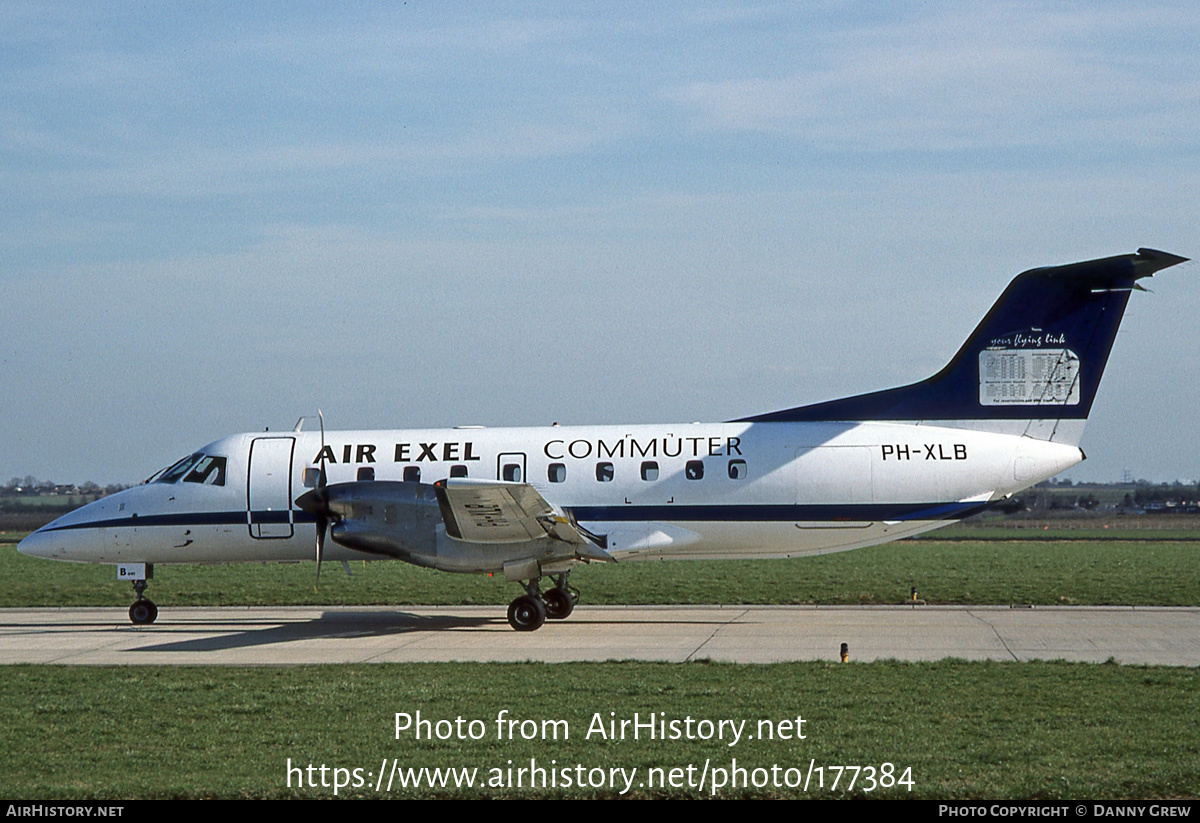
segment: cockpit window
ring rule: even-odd
[[[202,453],[195,453],[178,461],[162,472],[153,482],[160,483],[175,483],[197,464],[204,456]]]
[[[147,482],[162,483],[178,483],[181,479],[185,482],[219,486],[225,486],[227,458],[222,456],[208,455],[197,452],[177,462],[164,470]]]
[[[184,482],[199,483],[208,485],[225,486],[226,457],[208,455],[203,457],[184,478]]]

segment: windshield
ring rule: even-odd
[[[176,483],[180,481],[209,485],[224,486],[227,460],[224,456],[208,455],[196,452],[178,461],[150,478],[147,482],[160,483]]]
[[[225,484],[226,457],[206,455],[198,462],[184,478],[184,482],[221,486]]]
[[[160,473],[153,482],[160,483],[172,483],[176,482],[204,456],[200,453],[195,453],[178,461]]]

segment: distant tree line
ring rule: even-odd
[[[1152,511],[1172,510],[1193,511],[1200,505],[1200,484],[1188,482],[1155,483],[1145,480],[1129,483],[1100,484],[1094,483],[1073,483],[1070,479],[1052,480],[1044,482],[997,506],[998,510],[1008,513],[1065,510],[1083,510],[1087,511],[1120,509]]]
[[[1150,503],[1181,503],[1196,502],[1200,496],[1200,484],[1185,484],[1179,481],[1169,484],[1146,485],[1139,484],[1133,494],[1132,499],[1135,505],[1144,505]]]
[[[30,474],[23,477],[12,477],[0,491],[0,496],[11,497],[26,496],[56,495],[97,497],[115,493],[129,487],[121,484],[110,484],[103,487],[92,481],[87,481],[81,484],[59,484],[46,480],[40,480]]]

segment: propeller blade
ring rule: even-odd
[[[325,539],[327,528],[327,518],[323,516],[318,516],[316,524],[316,575],[314,583],[314,591],[319,590],[319,582]]]
[[[321,450],[319,456],[319,473],[317,487],[320,489],[325,487],[327,483],[327,479],[325,465],[325,447],[326,449],[323,415],[322,411],[318,408],[318,414],[320,429],[320,434]]]
[[[318,408],[318,415],[320,427],[321,448],[318,460],[319,464],[319,471],[316,490],[321,504],[321,511],[313,512],[316,516],[316,573],[313,590],[318,591],[325,539],[328,523],[328,494],[325,490],[327,485],[327,478],[325,464],[325,436],[323,416],[323,412]]]

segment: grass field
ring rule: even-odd
[[[1149,523],[1143,517],[1140,521],[1108,524],[1091,519],[1071,520],[1009,521],[960,524],[933,531],[915,538],[920,541],[939,540],[1025,540],[1032,541],[1087,540],[1163,541],[1172,540],[1200,542],[1200,530],[1194,518],[1169,520],[1163,517]]]
[[[758,666],[703,664],[446,665],[442,664],[271,668],[98,668],[10,667],[0,682],[0,745],[6,753],[0,795],[25,798],[252,797],[332,796],[331,788],[287,787],[287,762],[363,769],[364,786],[339,790],[339,796],[376,796],[373,779],[385,758],[406,767],[476,767],[485,779],[492,767],[528,766],[531,757],[550,770],[567,766],[636,768],[635,781],[644,782],[651,768],[718,767],[730,770],[734,757],[743,768],[797,768],[825,765],[825,791],[810,783],[809,796],[1052,798],[1180,797],[1200,794],[1200,674],[1196,670],[1053,663],[1006,664],[947,661],[933,664],[797,664]],[[662,711],[667,719],[746,720],[751,734],[759,722],[804,719],[805,740],[675,740],[585,739],[595,712],[607,721],[612,711],[619,720]],[[427,720],[482,719],[487,730],[482,740],[415,741],[410,731],[396,739],[394,713],[420,711]],[[912,788],[845,792],[849,772],[837,791],[830,791],[834,766],[883,765],[910,770]],[[391,796],[614,796],[613,788],[529,789],[393,789]],[[504,708],[513,719],[566,720],[569,739],[498,741],[494,720]],[[633,787],[633,796],[710,796],[712,776],[706,787]],[[800,788],[723,788],[721,797],[804,796]]]
[[[675,561],[584,566],[572,572],[571,581],[582,591],[584,604],[805,604],[885,604],[906,601],[915,585],[920,598],[932,604],[1200,605],[1200,576],[1180,571],[1200,568],[1200,541],[1109,540],[1061,541],[908,541],[812,558],[764,561]],[[411,605],[506,604],[520,590],[498,577],[445,574],[396,562],[353,563],[351,578],[336,564],[325,564],[319,592],[313,592],[314,564],[158,565],[147,593],[164,609],[174,605]],[[133,596],[130,583],[116,581],[113,567],[56,562],[19,555],[13,546],[0,546],[0,606],[128,606]]]
[[[944,661],[930,664],[873,663],[742,666],[718,664],[433,664],[267,668],[172,667],[116,668],[12,666],[0,678],[0,743],[9,760],[0,776],[0,794],[30,798],[247,797],[328,797],[331,787],[288,786],[287,763],[361,769],[361,785],[340,790],[338,796],[375,797],[373,777],[385,760],[405,768],[477,768],[481,780],[536,762],[544,768],[633,769],[642,784],[653,769],[679,769],[677,786],[634,786],[632,797],[710,796],[713,771],[704,791],[686,782],[687,766],[730,769],[734,757],[753,780],[777,764],[784,781],[823,764],[825,788],[723,787],[719,797],[871,796],[877,797],[1066,799],[1197,796],[1200,784],[1200,672],[1195,669],[1052,663],[1003,664]],[[1180,539],[1118,539],[910,541],[802,560],[641,563],[582,567],[571,574],[586,603],[893,603],[907,600],[911,585],[930,603],[1193,605],[1200,603],[1200,542]],[[495,578],[442,574],[395,562],[356,564],[349,579],[336,564],[327,564],[319,593],[313,593],[313,563],[158,567],[149,593],[168,614],[171,605],[507,603],[518,589]],[[0,606],[128,605],[132,587],[116,580],[112,567],[59,563],[20,556],[12,544],[0,545]],[[631,720],[633,713],[756,722],[805,716],[806,740],[722,742],[583,739],[594,712]],[[426,719],[493,719],[504,708],[515,718],[568,721],[569,741],[497,741],[491,732],[481,741],[394,739],[394,713],[420,710]],[[606,776],[605,787],[392,789],[391,797],[617,796]],[[832,790],[832,766],[911,768],[912,788]]]

